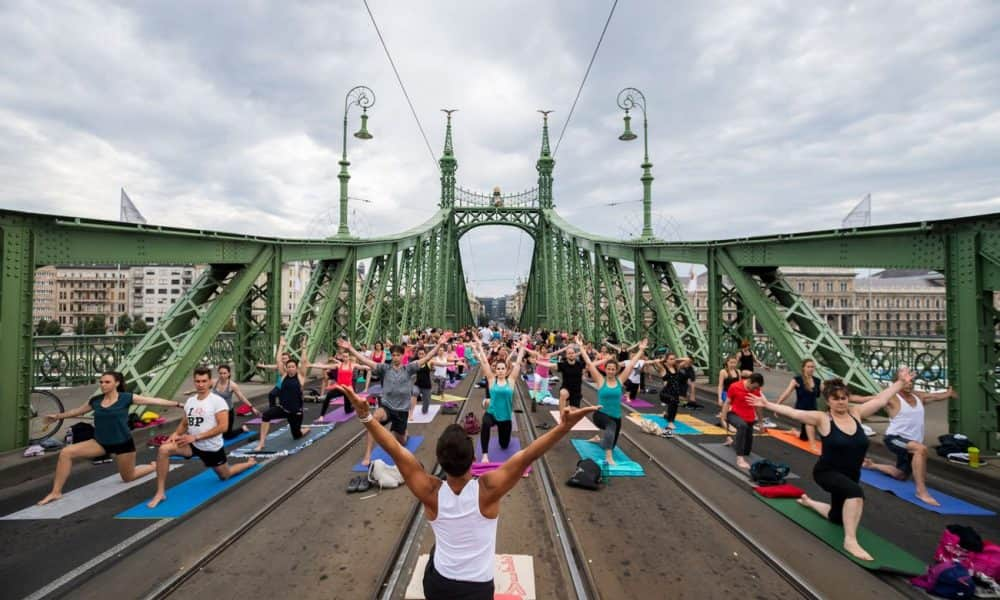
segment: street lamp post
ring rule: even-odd
[[[356,86],[349,91],[345,97],[345,102],[343,126],[343,138],[342,157],[339,163],[341,168],[338,177],[340,184],[340,213],[337,237],[349,237],[347,205],[348,201],[348,182],[350,178],[348,171],[349,161],[347,160],[346,145],[348,121],[348,113],[351,106],[357,106],[362,109],[361,122],[361,128],[353,135],[359,139],[366,140],[374,137],[367,131],[367,109],[375,104],[375,94],[371,89],[365,86]]]
[[[654,238],[651,226],[651,185],[654,178],[651,173],[652,164],[650,162],[648,152],[648,126],[646,114],[646,101],[642,92],[637,89],[629,87],[620,91],[617,98],[617,105],[625,111],[624,121],[625,125],[625,130],[618,138],[623,141],[630,141],[637,138],[636,134],[631,131],[630,126],[631,117],[629,112],[636,107],[642,109],[643,117],[644,158],[642,164],[643,174],[641,178],[643,186],[643,228],[641,239],[650,241]]]

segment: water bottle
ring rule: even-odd
[[[969,467],[977,468],[981,466],[980,459],[980,450],[976,447],[971,447],[968,449],[969,461]]]

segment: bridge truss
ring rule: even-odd
[[[937,221],[704,242],[623,241],[588,234],[566,222],[555,211],[552,193],[554,162],[549,146],[547,121],[543,125],[537,189],[511,196],[475,194],[456,187],[457,168],[449,114],[441,170],[441,196],[437,212],[425,223],[396,235],[374,238],[284,239],[6,211],[0,211],[0,451],[26,443],[32,373],[32,311],[34,270],[45,265],[208,264],[204,274],[119,364],[133,390],[152,395],[173,396],[227,322],[236,323],[235,376],[244,381],[258,374],[256,364],[271,361],[279,337],[284,333],[295,356],[305,335],[307,351],[313,358],[342,334],[369,345],[424,325],[456,329],[473,324],[458,241],[476,226],[505,225],[520,228],[534,238],[534,251],[520,323],[524,326],[579,330],[589,339],[635,340],[643,336],[693,359],[714,380],[726,348],[752,336],[755,319],[790,366],[815,357],[827,375],[843,377],[856,392],[873,393],[880,388],[869,371],[783,276],[781,267],[829,267],[927,269],[942,272],[946,279],[948,377],[960,395],[949,406],[949,426],[968,435],[983,449],[1000,450],[997,335],[999,318],[993,295],[1000,287],[1000,214]],[[290,323],[281,324],[281,266],[292,261],[312,261],[312,276]],[[707,327],[700,326],[674,263],[703,264],[707,269]],[[357,266],[368,263],[362,278]]]

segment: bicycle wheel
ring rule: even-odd
[[[30,404],[29,437],[29,444],[36,444],[50,437],[60,429],[63,423],[62,419],[52,422],[46,422],[44,415],[62,413],[64,409],[61,400],[53,392],[46,390],[32,390]]]

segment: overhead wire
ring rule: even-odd
[[[602,43],[617,6],[619,0],[614,0],[613,4],[611,8],[591,58],[566,119],[564,123],[556,144],[553,156],[557,154],[564,135],[572,117],[576,106]]]

